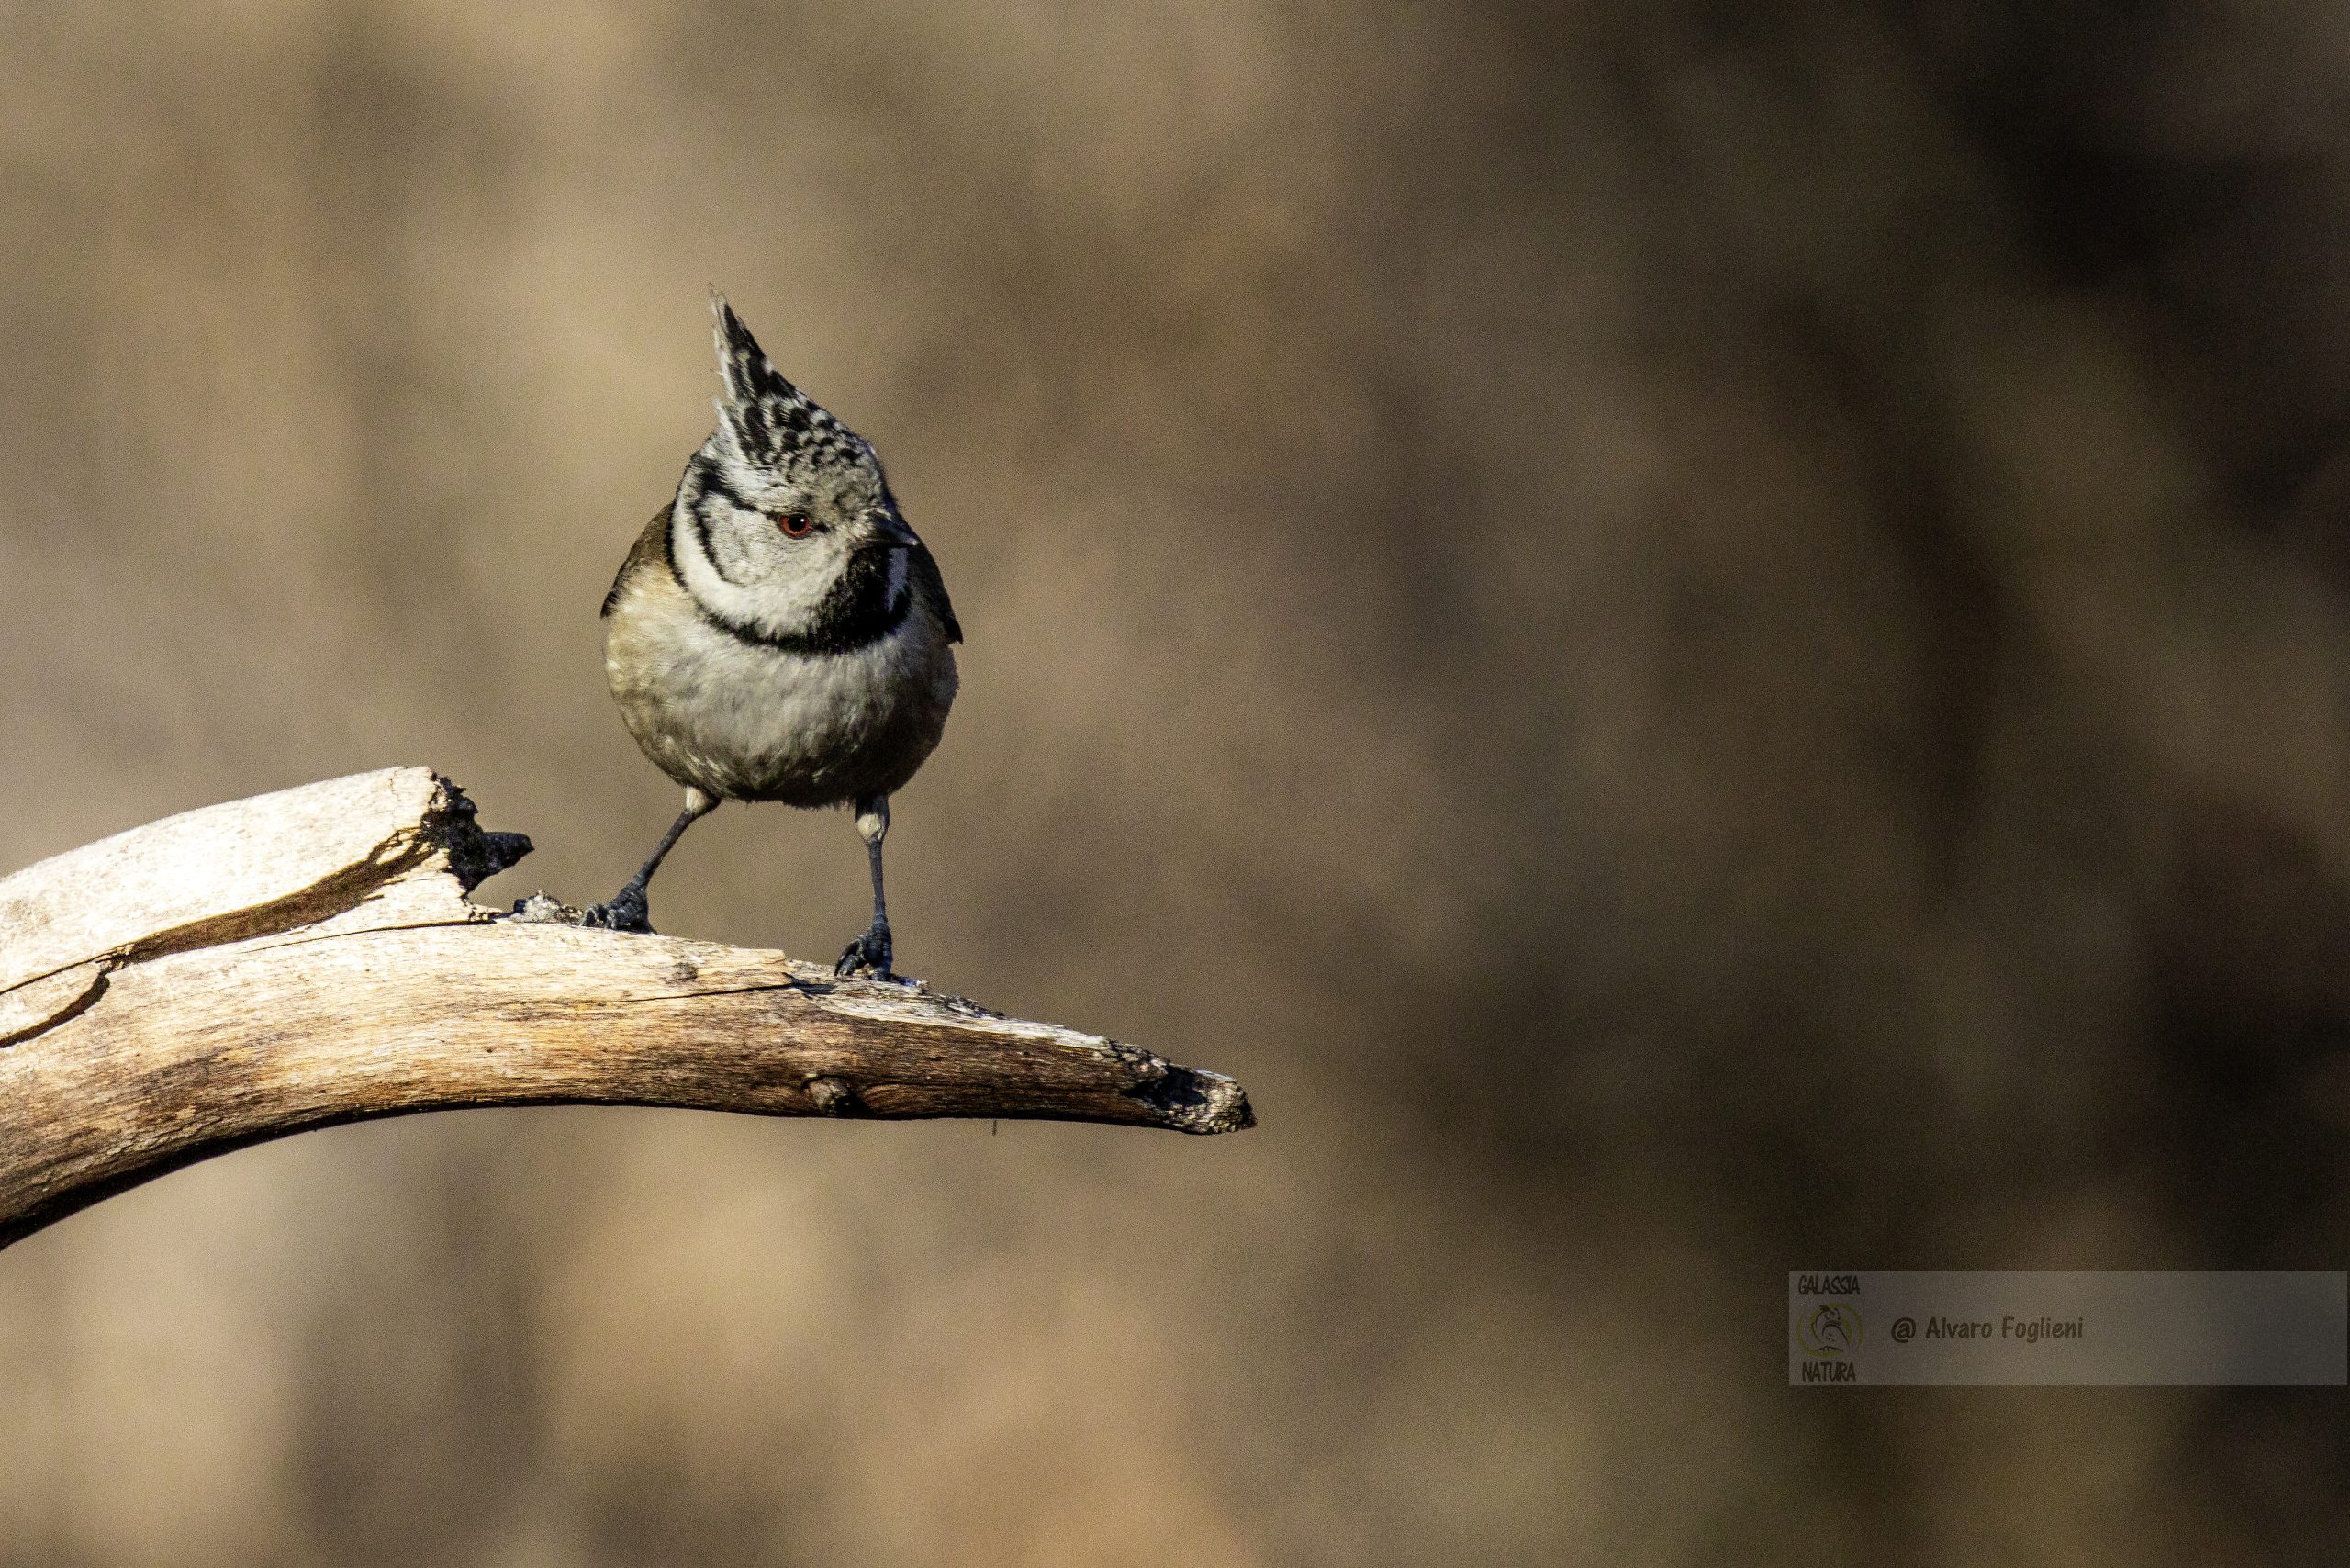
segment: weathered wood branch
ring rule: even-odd
[[[297,1131],[361,1119],[463,1106],[576,1103],[661,1105],[780,1115],[1051,1118],[1223,1133],[1253,1125],[1247,1096],[1230,1078],[1169,1064],[1148,1051],[1056,1025],[1012,1021],[962,1001],[890,982],[846,980],[775,952],[579,928],[576,913],[543,898],[509,915],[469,903],[467,890],[530,849],[520,835],[482,833],[463,792],[425,768],[402,768],[326,782],[185,814],[71,852],[0,880],[0,1247],[135,1183],[215,1154]]]

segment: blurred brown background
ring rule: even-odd
[[[381,765],[431,762],[541,849],[482,896],[608,894],[675,809],[604,695],[595,605],[710,420],[705,287],[727,289],[787,371],[879,444],[969,628],[964,699],[890,838],[901,961],[937,984],[1240,1075],[1265,1125],[1220,1141],[1045,1125],[836,1126],[638,1112],[468,1113],[310,1135],[168,1178],[0,1254],[0,1564],[1509,1564],[2318,1562],[2339,1550],[2350,1446],[2341,1392],[1792,1391],[1784,1384],[1783,1273],[1792,1267],[2339,1267],[2350,1247],[2350,25],[2325,5],[1315,6],[387,4],[48,7],[10,0],[0,53],[0,868],[190,806]],[[690,835],[655,890],[666,929],[829,957],[863,920],[864,860],[845,819],[732,808]]]

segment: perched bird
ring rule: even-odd
[[[685,807],[640,870],[610,901],[588,911],[588,924],[649,931],[648,882],[685,830],[723,801],[778,801],[806,808],[849,805],[868,851],[874,899],[871,925],[841,954],[836,972],[891,977],[892,944],[884,895],[882,844],[890,823],[889,801],[936,747],[958,685],[952,647],[962,634],[935,559],[905,521],[872,446],[779,375],[732,308],[712,297],[721,383],[716,430],[687,463],[674,502],[655,515],[630,552],[603,603],[608,681],[625,723],[647,756],[686,790]]]

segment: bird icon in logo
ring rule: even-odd
[[[1798,1320],[1798,1339],[1806,1352],[1814,1357],[1836,1357],[1849,1354],[1860,1345],[1863,1327],[1857,1308],[1838,1301],[1819,1304],[1807,1317]]]

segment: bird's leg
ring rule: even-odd
[[[717,808],[718,801],[697,788],[688,787],[684,809],[635,876],[608,902],[593,906],[585,913],[583,925],[650,934],[648,891],[650,879],[672,847],[692,823]]]
[[[885,903],[883,876],[883,842],[890,821],[886,796],[870,796],[856,801],[856,827],[867,846],[874,896],[873,918],[869,928],[847,946],[836,965],[836,974],[845,976],[862,970],[879,980],[891,979],[892,946]]]

